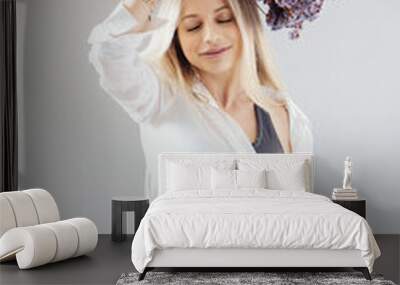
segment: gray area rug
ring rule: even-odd
[[[139,273],[123,273],[115,285],[151,284],[155,284],[159,285],[168,284],[176,285],[193,284],[211,284],[216,285],[220,284],[224,285],[241,284],[265,284],[272,285],[313,284],[345,285],[350,284],[368,284],[391,285],[395,285],[393,281],[385,280],[381,274],[370,274],[373,280],[369,281],[365,279],[361,272],[159,272],[151,271],[146,274],[145,280],[137,281]]]

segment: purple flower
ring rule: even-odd
[[[266,15],[266,23],[270,26],[272,30],[276,30],[284,28],[290,28],[290,38],[293,39],[298,38],[304,22],[306,21],[312,21],[317,18],[321,10],[324,0],[257,0],[261,1],[263,5],[268,5],[269,9]]]

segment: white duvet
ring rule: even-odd
[[[381,254],[371,230],[366,220],[358,215],[334,203],[328,197],[306,192],[253,189],[239,190],[241,191],[182,191],[165,193],[154,200],[151,204],[137,231],[132,244],[132,261],[136,269],[141,273],[151,260],[155,248],[159,249],[175,247],[180,248],[295,248],[338,249],[359,249],[367,267],[371,273],[374,261]]]

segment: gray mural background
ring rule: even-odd
[[[97,74],[89,63],[87,38],[93,26],[106,17],[116,4],[117,0],[17,0],[18,26],[18,57],[19,151],[20,189],[39,187],[46,189],[54,195],[63,218],[85,216],[95,221],[101,233],[111,233],[111,196],[143,194],[144,161],[138,127],[129,117],[99,86]],[[353,157],[353,185],[367,201],[367,218],[374,232],[382,234],[400,233],[400,193],[399,178],[400,112],[399,57],[400,41],[398,35],[400,2],[395,0],[327,1],[318,20],[306,24],[301,39],[292,42],[285,31],[269,34],[279,68],[293,99],[313,122],[317,171],[314,189],[317,193],[329,196],[333,187],[340,186],[345,155]]]

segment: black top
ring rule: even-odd
[[[284,151],[281,144],[270,117],[269,113],[255,104],[254,103],[257,121],[257,128],[258,132],[257,136],[256,141],[252,143],[254,148],[257,153],[284,153]]]

